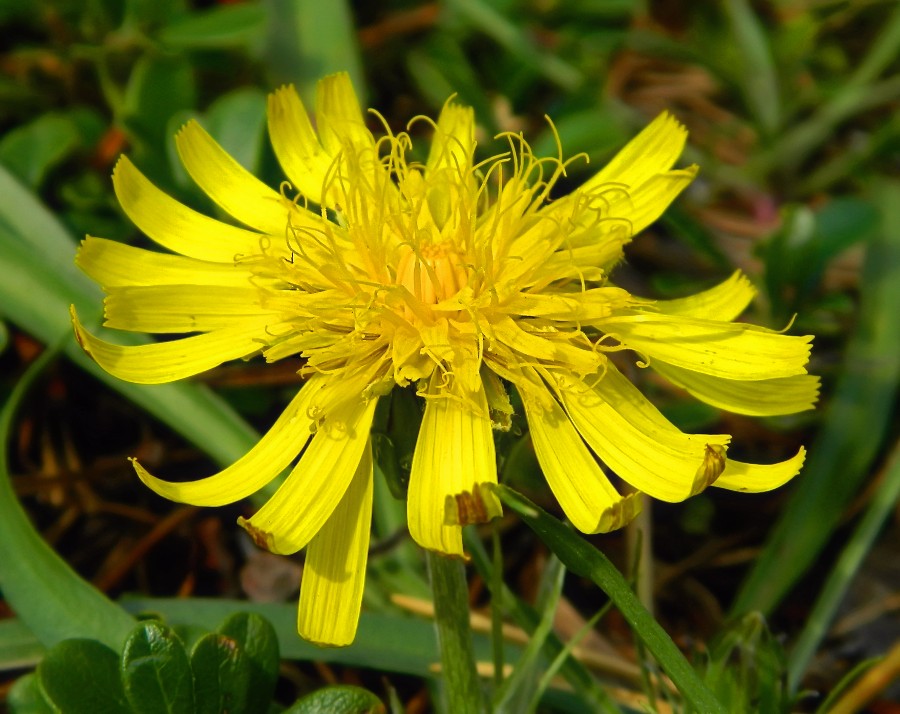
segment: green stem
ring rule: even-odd
[[[495,491],[503,503],[518,514],[523,520],[574,574],[588,578],[604,591],[628,622],[636,635],[654,656],[661,667],[693,709],[704,714],[726,714],[726,710],[707,687],[665,631],[642,605],[623,576],[605,556],[565,525],[516,492],[504,486],[498,486]]]
[[[505,662],[503,642],[503,619],[504,610],[502,586],[503,569],[502,548],[497,519],[492,524],[493,566],[493,584],[491,588],[491,594],[492,632],[491,636],[494,671],[494,684],[497,689],[502,686],[504,678],[504,666]]]
[[[870,503],[864,516],[831,572],[807,622],[791,653],[788,668],[788,681],[791,692],[796,692],[808,664],[825,635],[829,625],[860,565],[900,497],[900,441],[894,447],[886,475]]]
[[[473,644],[469,622],[468,594],[463,563],[457,559],[449,558],[427,550],[427,560],[434,601],[435,617],[444,683],[445,711],[455,714],[482,714],[485,710],[482,692],[476,669]]]

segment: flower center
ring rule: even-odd
[[[403,286],[422,303],[426,305],[434,305],[455,295],[467,284],[468,278],[464,261],[451,241],[436,243],[424,241],[414,249],[407,245],[401,246],[401,254],[397,266],[396,284]]]

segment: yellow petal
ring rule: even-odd
[[[702,319],[728,321],[734,320],[745,310],[756,294],[756,290],[747,278],[740,271],[736,271],[729,278],[713,288],[687,297],[670,300],[660,300],[653,303],[654,308],[668,315],[678,315]]]
[[[279,322],[277,311],[263,308],[260,291],[252,287],[235,287],[180,285],[111,288],[105,302],[106,327],[140,332],[163,333],[206,332],[225,328],[241,322],[268,315],[271,323]]]
[[[457,395],[444,395],[439,387],[440,376],[433,376],[429,385],[425,411],[419,432],[412,463],[407,501],[410,536],[422,547],[451,555],[464,556],[460,525],[448,524],[448,502],[455,504],[457,495],[476,493],[476,486],[497,483],[495,450],[486,396],[482,386],[464,401]],[[484,510],[489,516],[500,513],[500,504],[489,489],[479,489],[478,493],[485,499]]]
[[[709,448],[726,446],[730,438],[726,435],[689,435],[682,432],[663,416],[613,365],[609,364],[606,372],[592,388],[574,381],[560,381],[557,391],[570,418],[581,435],[605,464],[619,476],[637,489],[661,500],[673,502],[684,500],[702,490],[717,476],[711,462]]]
[[[445,169],[449,169],[461,176],[471,166],[475,145],[475,122],[472,108],[447,102],[443,107],[437,123],[437,129],[432,141],[426,166],[426,175]]]
[[[603,287],[568,293],[543,293],[521,292],[503,303],[502,308],[508,313],[522,316],[546,318],[558,322],[587,323],[610,317],[618,310],[635,302],[627,291],[613,287]]]
[[[769,465],[764,465],[744,463],[728,459],[725,469],[714,485],[724,489],[743,492],[754,493],[769,491],[781,486],[798,474],[804,463],[806,452],[802,446],[795,456],[785,461]]]
[[[550,396],[541,403],[521,392],[534,448],[544,476],[566,515],[576,528],[585,533],[607,532],[623,527],[641,511],[640,493],[636,493],[623,497],[616,491],[555,399]]]
[[[88,236],[82,243],[76,255],[76,264],[89,276],[105,288],[150,285],[174,285],[247,286],[252,273],[232,263],[213,262],[146,250],[110,240]]]
[[[321,645],[344,646],[351,644],[356,633],[365,581],[372,511],[373,483],[373,466],[371,446],[368,442],[352,480],[343,497],[320,531],[311,541],[308,548],[302,578],[298,617],[298,632],[304,639]]]
[[[259,545],[279,554],[294,553],[308,544],[332,514],[348,488],[359,465],[369,437],[369,432],[377,400],[373,399],[366,403],[361,400],[346,404],[330,413],[325,422],[318,430],[294,469],[272,497],[250,520],[238,520]]]
[[[366,127],[360,106],[349,76],[345,71],[323,78],[317,85],[316,108],[316,123],[322,145],[330,155],[335,156],[351,147],[357,150],[374,150],[374,139]]]
[[[622,219],[628,222],[632,236],[639,234],[642,230],[657,220],[674,200],[694,179],[699,169],[695,164],[684,169],[671,171],[653,176],[636,187],[625,190],[613,189],[599,195],[598,198],[605,207],[604,217],[608,219]]]
[[[309,119],[306,109],[293,86],[281,88],[269,96],[268,107],[268,124],[271,141],[278,160],[294,187],[304,195],[319,204],[333,205],[334,200],[323,201],[323,189],[334,159],[321,146]]]
[[[257,318],[237,323],[230,327],[203,334],[166,342],[134,346],[123,346],[111,343],[96,337],[86,331],[72,307],[72,317],[77,339],[82,347],[105,371],[120,379],[134,383],[151,384],[171,382],[200,373],[233,359],[245,358],[259,352],[267,338],[267,321]]]
[[[215,475],[189,482],[169,482],[153,476],[134,459],[132,463],[139,477],[147,486],[158,494],[173,501],[200,506],[218,506],[239,501],[263,487],[284,469],[300,452],[311,436],[313,424],[309,411],[326,378],[316,374],[303,386],[270,429],[251,450],[231,465]]]
[[[494,339],[501,342],[522,355],[547,363],[559,363],[583,374],[595,373],[606,358],[594,352],[586,341],[583,346],[570,341],[567,333],[553,332],[532,332],[523,328],[524,321],[518,322],[509,318],[496,318],[491,325]]]
[[[122,156],[117,163],[113,173],[113,183],[116,195],[125,213],[140,230],[157,243],[177,253],[202,260],[229,263],[233,263],[236,256],[259,253],[262,235],[226,224],[190,209],[158,189],[135,167],[127,157]],[[286,221],[282,220],[282,230]]]
[[[746,380],[760,380],[806,374],[805,366],[809,359],[811,336],[789,336],[743,323],[730,323],[660,314],[639,314],[630,316],[625,315],[598,322],[597,326],[640,354],[650,358],[650,364],[656,358],[683,368],[727,379]]]
[[[683,125],[667,112],[663,112],[634,138],[602,169],[583,185],[583,189],[590,190],[610,183],[623,184],[628,187],[634,187],[646,181],[651,177],[669,170],[682,153],[687,137],[687,132]]]
[[[451,218],[460,219],[458,208],[461,202],[469,201],[469,195],[473,195],[476,187],[471,171],[475,144],[475,133],[474,113],[471,108],[448,103],[443,106],[432,141],[425,171],[428,181],[427,201],[430,213],[439,229],[444,228]]]
[[[618,230],[618,239],[600,240],[591,244],[569,249],[563,248],[555,252],[527,276],[521,287],[531,287],[537,285],[546,285],[559,280],[572,280],[600,282],[606,277],[609,271],[623,256],[623,248],[631,239],[630,227],[628,230]]]
[[[652,368],[674,384],[684,389],[697,398],[716,407],[736,413],[754,416],[768,416],[790,414],[813,408],[818,398],[820,381],[818,376],[807,375],[750,381],[741,381],[720,378],[674,366],[657,359],[652,361]]]
[[[599,185],[587,191],[583,188],[547,207],[548,214],[559,216],[571,215],[572,227],[565,244],[560,246],[557,260],[565,261],[567,251],[576,251],[584,246],[597,245],[604,247],[593,263],[589,251],[576,263],[584,272],[592,267],[608,272],[621,257],[622,247],[645,228],[657,220],[672,202],[694,179],[698,169],[695,164],[684,169],[668,171],[652,175],[638,185],[630,186],[619,184]],[[581,207],[572,215],[575,202]],[[570,261],[578,255],[570,254]]]
[[[176,145],[183,164],[193,179],[207,195],[229,214],[246,225],[280,239],[286,235],[290,219],[298,212],[289,210],[287,203],[280,194],[267,186],[245,169],[220,146],[196,121],[189,121],[176,136]]]

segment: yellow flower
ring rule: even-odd
[[[177,134],[178,152],[192,179],[242,227],[204,216],[162,193],[124,156],[113,173],[114,189],[125,212],[142,232],[172,253],[160,253],[88,236],[78,253],[77,264],[106,289],[106,326],[150,333],[198,333],[176,340],[136,347],[121,347],[93,336],[74,318],[79,342],[104,369],[124,380],[155,384],[189,377],[232,359],[302,357],[300,374],[309,378],[272,428],[246,456],[216,475],[185,484],[162,481],[133,463],[142,481],[171,500],[212,507],[246,498],[301,456],[273,498],[243,525],[258,543],[277,553],[292,553],[309,545],[300,598],[299,632],[314,642],[343,645],[352,641],[358,620],[370,530],[373,466],[369,433],[377,400],[397,385],[415,384],[424,400],[424,413],[412,462],[408,496],[408,529],[421,547],[462,556],[461,525],[497,515],[501,508],[489,486],[498,479],[492,429],[507,428],[512,411],[505,386],[512,384],[520,395],[541,469],[568,518],[584,533],[605,532],[625,525],[640,509],[639,494],[620,495],[596,459],[637,490],[667,501],[681,501],[711,485],[739,491],[763,491],[779,486],[799,472],[805,452],[776,465],[745,464],[727,458],[728,435],[685,434],[669,422],[615,367],[608,353],[622,351],[707,403],[743,414],[772,415],[809,409],[817,397],[818,379],[806,374],[810,340],[734,321],[754,295],[749,282],[739,274],[694,297],[665,301],[641,299],[607,281],[630,238],[651,223],[692,180],[697,168],[673,169],[687,137],[681,124],[663,113],[579,190],[555,201],[548,196],[567,165],[559,158],[535,158],[520,135],[504,135],[507,151],[476,164],[473,110],[451,103],[443,107],[425,164],[411,161],[409,134],[370,134],[348,77],[341,73],[319,83],[314,126],[293,87],[270,96],[268,118],[272,146],[289,180],[277,192],[248,173],[194,121]]]

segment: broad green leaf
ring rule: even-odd
[[[383,714],[387,710],[379,698],[369,691],[359,687],[348,685],[337,685],[323,688],[295,702],[292,706],[285,710],[284,714]]]
[[[83,639],[69,639],[61,642],[49,651],[36,670],[42,695],[58,711],[70,714],[130,714],[131,710],[128,706],[119,676],[118,657],[114,651],[95,640]]]
[[[241,612],[228,617],[217,630],[220,634],[231,639],[245,657],[249,676],[249,688],[247,702],[248,709],[264,711],[274,692],[280,661],[279,646],[276,632],[268,621],[256,613]]]
[[[241,47],[250,42],[263,31],[266,14],[265,7],[252,3],[230,5],[222,5],[211,10],[195,13],[181,18],[163,27],[158,35],[163,44],[173,48],[210,48]]]
[[[14,492],[7,469],[8,457],[7,444],[14,414],[32,382],[55,355],[53,351],[48,351],[33,363],[26,374],[17,384],[0,413],[0,589],[8,603],[42,644],[49,647],[69,638],[89,636],[100,642],[93,643],[98,647],[109,645],[118,651],[134,623],[133,619],[75,573],[34,529]]]
[[[127,640],[121,658],[121,678],[125,693],[133,711],[137,714],[192,714],[194,700],[193,681],[190,663],[180,639],[166,626],[158,622],[146,621],[138,625]]]
[[[54,714],[54,710],[44,697],[41,691],[39,681],[35,673],[30,673],[19,678],[13,685],[8,694],[7,703],[9,710],[12,714]]]
[[[265,707],[254,709],[248,706],[251,676],[250,663],[242,650],[233,639],[219,633],[208,633],[198,640],[191,653],[191,667],[194,677],[195,705],[195,714],[218,714],[225,711],[265,712]],[[271,691],[269,696],[262,704],[267,705],[271,698]]]
[[[26,184],[34,188],[40,186],[47,172],[67,157],[78,147],[80,139],[77,126],[69,117],[54,113],[47,113],[29,123],[19,126],[5,134],[0,142],[0,162]]]

